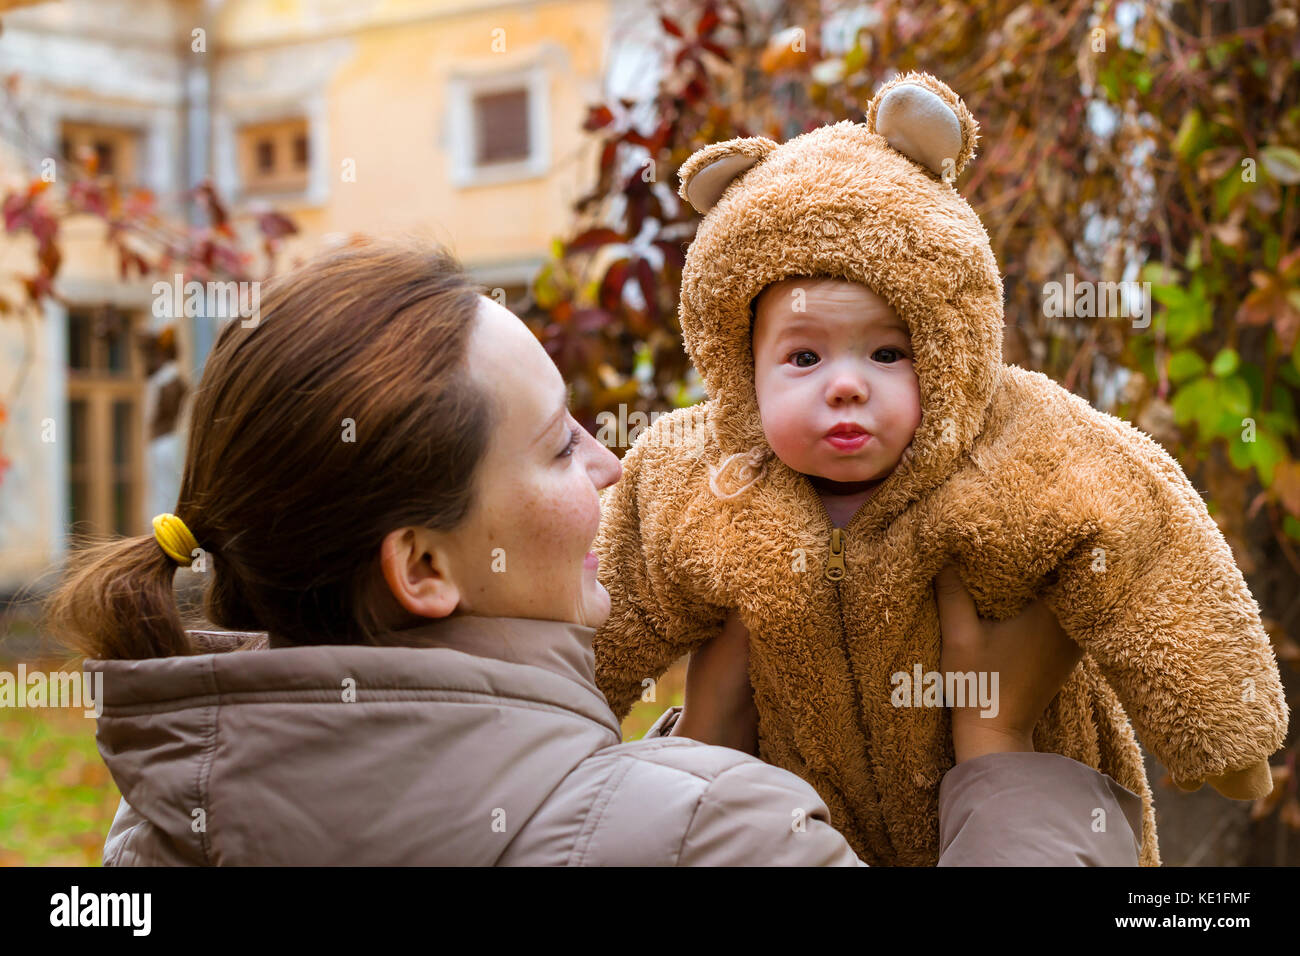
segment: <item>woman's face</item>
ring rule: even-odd
[[[595,555],[590,552],[600,522],[600,490],[615,483],[621,475],[621,461],[568,414],[566,384],[542,345],[518,317],[489,298],[482,297],[469,352],[470,375],[495,401],[498,421],[476,475],[476,498],[463,523],[451,532],[433,537],[446,578],[455,588],[455,613],[568,621],[597,628],[609,615],[610,596],[597,579]],[[441,615],[417,610],[424,617]]]

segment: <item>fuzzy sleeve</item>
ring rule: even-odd
[[[673,662],[719,632],[725,619],[725,611],[694,598],[694,590],[672,565],[670,537],[679,520],[688,468],[657,440],[662,421],[645,432],[623,458],[623,477],[603,494],[601,523],[594,548],[599,560],[598,578],[610,595],[610,616],[597,631],[593,642],[597,683],[617,718],[623,720],[637,698],[652,691],[655,683]]]
[[[1267,760],[1284,742],[1289,715],[1276,661],[1255,600],[1204,502],[1169,452],[1135,429],[1121,425],[1116,444],[1103,442],[1080,450],[1072,484],[1075,500],[1090,517],[1096,532],[1065,558],[1045,596],[1065,629],[1095,659],[1129,715],[1139,739],[1186,790],[1208,781],[1224,795],[1240,799],[1258,798],[1272,789]]]

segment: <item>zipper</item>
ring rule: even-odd
[[[869,762],[874,770],[876,765],[871,749],[872,738],[864,714],[861,698],[861,686],[855,669],[847,635],[841,583],[846,574],[845,556],[848,538],[846,530],[835,525],[820,495],[813,487],[813,493],[820,506],[830,530],[830,550],[824,569],[824,577],[833,583],[840,625],[839,640],[851,681],[854,713],[867,748]],[[881,831],[893,857],[897,859],[897,853],[884,820],[878,791],[876,801],[878,811],[881,815]],[[850,518],[850,524],[867,502],[863,502]]]

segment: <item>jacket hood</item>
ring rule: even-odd
[[[407,647],[321,645],[269,648],[264,634],[189,632],[207,654],[136,661],[87,661],[86,670],[103,672],[105,706],[96,732],[100,751],[126,803],[165,835],[183,859],[195,863],[292,862],[310,864],[381,862],[492,864],[563,777],[592,752],[621,742],[620,728],[594,681],[593,628],[565,622],[464,616],[404,632]],[[503,807],[505,830],[494,837],[492,813]]]
[[[947,478],[980,431],[1001,368],[1002,286],[989,238],[976,213],[951,184],[973,154],[978,128],[961,100],[945,85],[929,75],[913,73],[891,80],[873,97],[864,124],[845,121],[800,135],[782,145],[757,136],[712,145],[691,156],[681,169],[681,195],[704,214],[684,265],[680,315],[686,350],[708,389],[710,428],[722,454],[783,467],[765,439],[755,394],[750,336],[751,303],[766,285],[795,276],[830,276],[863,283],[888,301],[910,330],[923,414],[910,451],[869,503],[872,511],[894,511]]]

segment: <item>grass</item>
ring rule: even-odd
[[[656,701],[647,703],[638,700],[622,723],[624,741],[640,739],[650,727],[668,707],[682,704],[684,689],[687,658],[682,658],[670,667],[657,684],[655,691]]]
[[[94,719],[84,717],[80,709],[46,708],[1,708],[0,713],[0,866],[99,866],[105,836],[118,806],[119,794],[96,748]],[[28,662],[28,669],[58,670],[58,666],[43,662]]]

